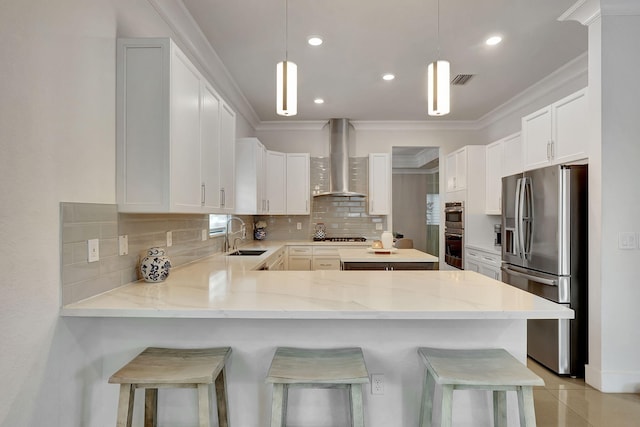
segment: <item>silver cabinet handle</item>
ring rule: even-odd
[[[224,205],[224,190],[222,187],[220,190],[220,206],[223,207]]]
[[[205,205],[206,197],[206,188],[205,183],[202,183],[201,186],[201,206],[203,206]]]

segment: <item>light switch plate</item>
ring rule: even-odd
[[[166,245],[167,247],[171,247],[172,245],[172,233],[173,232],[169,231],[166,234]]]
[[[637,238],[635,232],[618,232],[618,249],[637,249]]]
[[[88,259],[88,263],[99,261],[99,239],[91,239],[87,241]]]
[[[302,224],[301,222],[297,222],[296,226],[297,230],[301,230],[302,228]]]
[[[201,234],[201,239],[202,241],[206,241],[208,237],[208,231],[206,229],[202,229]]]

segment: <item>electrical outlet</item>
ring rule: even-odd
[[[375,394],[380,395],[384,394],[384,374],[372,374],[371,377],[371,394]]]
[[[302,224],[301,222],[297,222],[296,226],[297,230],[301,230],[302,228]]]
[[[634,249],[637,247],[636,234],[635,232],[619,232],[618,235],[618,249]]]
[[[206,241],[208,238],[208,233],[207,229],[202,229],[201,234],[201,239],[202,241]]]
[[[166,245],[167,247],[171,247],[172,245],[172,233],[173,232],[169,231],[166,234]]]
[[[376,223],[375,228],[377,230],[383,230],[383,224],[381,223]]]
[[[94,262],[99,261],[99,239],[91,239],[87,241],[88,243],[87,247],[88,251],[88,262]]]
[[[120,235],[119,238],[119,254],[120,256],[129,254],[128,253],[128,235]]]

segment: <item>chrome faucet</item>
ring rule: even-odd
[[[231,248],[229,238],[229,234],[235,234],[241,232],[241,238],[235,238],[233,246],[233,250],[237,249],[237,240],[246,240],[246,225],[242,219],[235,216],[230,216],[228,220],[227,219],[225,238],[224,252],[228,252]],[[241,223],[240,230],[236,232],[230,232],[230,225],[233,220],[237,220]]]

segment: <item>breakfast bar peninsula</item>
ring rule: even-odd
[[[417,353],[417,347],[470,348],[504,347],[522,362],[526,361],[526,319],[550,319],[573,318],[574,311],[473,272],[463,271],[254,271],[281,247],[264,245],[266,252],[258,257],[213,256],[173,270],[166,281],[158,284],[135,282],[85,300],[62,307],[61,314],[71,326],[93,335],[95,347],[86,349],[92,368],[99,366],[100,375],[91,385],[100,403],[91,407],[97,425],[115,425],[118,389],[106,383],[109,376],[146,347],[203,347],[230,346],[233,352],[228,365],[229,408],[232,426],[267,426],[270,415],[271,388],[264,380],[276,347],[283,346],[317,348],[362,347],[369,374],[384,374],[384,394],[373,394],[367,385],[364,390],[365,424],[370,427],[418,425],[423,368]],[[340,390],[297,390],[289,395],[288,425],[348,426],[348,411]],[[491,394],[471,392],[456,392],[454,425],[492,425]],[[189,416],[195,413],[196,397],[185,391],[162,390],[158,405],[169,409],[159,415],[168,425],[185,426],[197,424]],[[515,396],[508,396],[510,422],[517,419]]]

